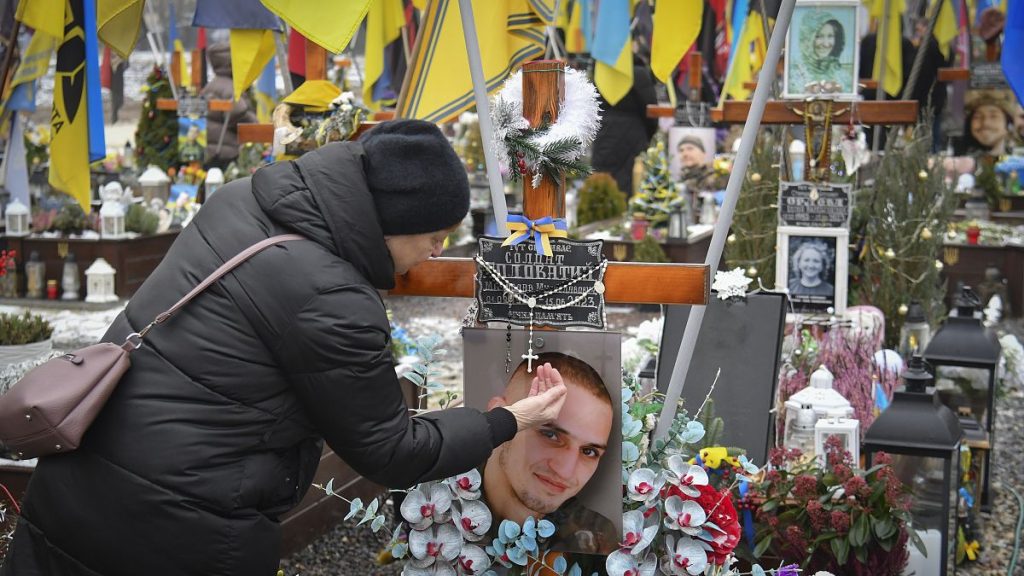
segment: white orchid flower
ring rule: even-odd
[[[663,572],[671,576],[695,576],[703,573],[707,566],[707,555],[703,547],[694,539],[687,537],[682,537],[675,543],[670,536],[666,542],[666,547],[671,553],[663,559],[661,567]]]
[[[652,542],[658,531],[658,527],[657,522],[653,525],[645,527],[645,518],[643,512],[637,510],[626,512],[623,516],[623,539],[621,543],[622,550],[636,556],[640,555]]]
[[[649,554],[641,561],[638,557],[620,550],[611,553],[606,560],[606,570],[609,576],[654,576],[658,565],[656,556],[653,554]]]
[[[409,536],[409,547],[412,557],[408,564],[420,568],[425,568],[437,563],[450,565],[453,560],[458,557],[461,551],[463,542],[461,535],[454,525],[448,523],[434,526],[421,530],[413,530]]]
[[[628,497],[632,500],[649,504],[659,496],[660,492],[666,481],[665,476],[660,474],[656,474],[653,470],[646,468],[641,468],[632,472],[629,477],[627,483],[627,489]]]
[[[673,455],[668,460],[668,465],[671,473],[668,477],[668,481],[678,486],[682,492],[688,496],[695,497],[700,496],[700,491],[694,486],[703,486],[708,485],[709,479],[706,471],[700,466],[690,464],[679,455]]]
[[[449,519],[449,511],[452,503],[450,490],[446,486],[439,484],[432,484],[429,489],[429,496],[420,487],[409,491],[400,508],[401,515],[407,521],[414,530],[420,530],[428,527],[435,523],[443,523]]]
[[[677,496],[670,496],[665,503],[665,515],[664,523],[667,528],[674,530],[679,530],[694,536],[701,533],[703,525],[707,519],[705,511],[695,501],[683,499]]]
[[[492,515],[487,505],[477,500],[463,502],[460,510],[452,508],[452,518],[457,528],[465,539],[472,542],[479,541],[486,535],[492,524]]]

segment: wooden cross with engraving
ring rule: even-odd
[[[203,55],[201,50],[196,49],[191,51],[191,87],[198,93],[202,86]],[[181,86],[181,54],[175,50],[171,55],[170,73],[171,81],[175,86]],[[221,112],[231,112],[234,103],[230,100],[213,99],[207,102],[208,111]],[[157,110],[174,111],[178,110],[178,100],[167,98],[159,98],[156,104]]]
[[[604,280],[606,288],[605,299],[607,303],[690,304],[703,305],[707,303],[710,292],[710,270],[705,264],[660,264],[615,262],[608,265]],[[474,297],[476,265],[472,258],[449,258],[441,257],[424,262],[396,279],[396,288],[389,294],[443,297]],[[558,117],[561,100],[564,96],[564,63],[560,61],[536,61],[523,65],[523,114],[533,127],[538,126],[546,115],[553,122]],[[556,183],[546,176],[537,187],[532,186],[532,177],[528,174],[524,179],[523,215],[531,220],[548,216],[563,218],[565,214],[564,180]]]

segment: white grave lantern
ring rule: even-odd
[[[854,412],[850,403],[840,394],[832,388],[834,377],[826,367],[822,366],[811,375],[809,385],[791,396],[785,403],[786,415],[784,434],[784,444],[786,448],[798,448],[806,452],[814,447],[814,431],[817,420],[824,418],[834,413],[843,417],[852,417]]]
[[[116,302],[118,298],[115,292],[115,285],[114,283],[116,271],[104,258],[97,258],[85,272],[87,282],[85,302],[90,302],[101,303]]]
[[[101,237],[105,239],[112,239],[123,238],[125,235],[125,228],[126,212],[124,206],[118,198],[118,200],[108,199],[102,205],[100,210],[101,230]]]
[[[213,167],[208,170],[205,180],[205,200],[208,200],[224,182],[224,175],[220,168]]]
[[[844,450],[850,453],[852,462],[859,463],[859,420],[843,417],[844,411],[840,410],[830,411],[827,418],[817,420],[814,429],[814,440],[815,450],[819,463],[823,468],[826,464],[825,459],[825,445],[829,438],[834,436],[839,437],[842,442]]]
[[[5,212],[6,235],[11,236],[27,236],[30,232],[29,228],[30,212],[28,207],[22,204],[17,198],[7,205]]]
[[[170,179],[165,172],[155,166],[150,166],[138,179],[144,199],[148,201],[155,198],[165,201],[168,199],[170,191]]]

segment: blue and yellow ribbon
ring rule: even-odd
[[[550,238],[567,238],[567,223],[562,219],[549,217],[545,217],[535,220],[531,220],[521,215],[511,214],[507,218],[507,225],[511,235],[503,242],[502,246],[517,245],[531,238],[535,239],[535,249],[538,254],[544,256],[552,256],[553,252],[550,243]]]

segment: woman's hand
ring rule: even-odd
[[[506,407],[515,417],[520,431],[540,426],[554,420],[558,415],[565,401],[567,390],[560,374],[548,363],[537,367],[537,374],[532,382],[528,396]]]

